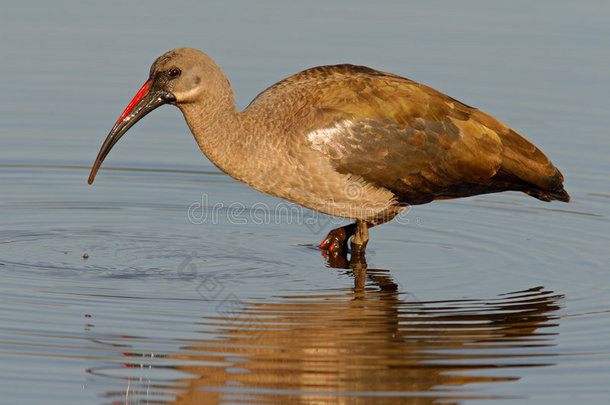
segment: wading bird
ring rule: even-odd
[[[222,171],[257,190],[326,214],[353,219],[355,223],[331,231],[319,247],[324,250],[335,251],[346,249],[349,237],[353,254],[364,253],[368,240],[368,228],[389,221],[409,205],[509,190],[517,190],[544,201],[558,200],[568,202],[570,197],[563,187],[563,176],[539,149],[519,134],[492,117],[431,88],[403,77],[365,67],[346,64],[311,68],[280,81],[262,92],[241,112],[237,111],[230,83],[216,63],[203,52],[190,48],[179,48],[166,53],[153,62],[148,79],[121,115],[102,145],[89,177],[90,185],[108,153],[126,131],[149,112],[163,104],[174,104],[181,110],[202,152]]]

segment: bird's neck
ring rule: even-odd
[[[243,123],[239,113],[236,108],[233,94],[231,90],[222,97],[216,97],[194,103],[188,103],[179,106],[185,117],[186,121],[200,148],[210,161],[223,171],[235,178],[243,181],[244,166],[247,159],[245,144],[249,137],[244,135]]]

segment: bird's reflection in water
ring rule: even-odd
[[[323,290],[313,294],[275,297],[264,300],[250,300],[244,307],[228,316],[207,316],[197,321],[197,327],[206,338],[181,344],[180,354],[155,353],[154,358],[163,358],[163,364],[147,364],[148,371],[155,368],[185,372],[190,377],[153,382],[129,377],[125,404],[155,395],[155,403],[200,404],[225,402],[236,403],[434,403],[456,403],[468,398],[495,398],[479,384],[506,382],[520,379],[518,368],[509,373],[497,373],[498,368],[549,366],[549,347],[554,346],[556,315],[562,295],[537,287],[484,299],[422,301],[398,287],[387,270],[369,269],[363,257],[348,259],[344,256],[325,257],[330,267],[341,268],[354,277],[354,288]],[[122,351],[134,361],[126,366],[132,370],[138,369],[142,354]],[[107,397],[120,398],[120,392],[109,391]]]
[[[536,350],[546,346],[553,346],[555,319],[554,314],[562,297],[541,287],[506,294],[490,299],[470,299],[422,302],[399,290],[387,270],[368,269],[364,258],[326,258],[331,266],[347,268],[353,271],[355,287],[309,295],[285,296],[269,301],[252,302],[236,318],[206,319],[211,324],[224,324],[224,340],[213,339],[197,341],[184,349],[198,354],[188,356],[189,360],[222,363],[216,366],[178,366],[181,370],[198,376],[181,382],[175,404],[196,404],[222,401],[279,403],[362,402],[404,403],[406,399],[418,403],[453,402],[483,394],[479,391],[468,391],[468,384],[516,380],[520,376],[502,377],[485,371],[506,367],[549,366]]]

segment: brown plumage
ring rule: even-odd
[[[201,149],[221,170],[256,189],[324,213],[354,219],[358,223],[332,231],[320,247],[331,250],[342,248],[353,233],[352,246],[353,252],[363,252],[368,238],[367,228],[390,220],[409,204],[422,204],[438,199],[454,198],[511,190],[521,191],[544,201],[569,201],[569,196],[562,186],[563,177],[542,152],[519,134],[492,117],[433,89],[402,77],[361,66],[341,65],[312,68],[292,76],[270,87],[257,96],[243,112],[236,112],[231,85],[216,64],[202,52],[187,47],[167,52],[152,65],[149,79],[115,125],[101,149],[91,174],[90,182],[112,146],[136,121],[161,104],[172,103],[180,108]]]

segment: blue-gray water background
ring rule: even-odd
[[[0,10],[0,401],[4,404],[271,403],[369,402],[453,402],[605,403],[610,393],[610,233],[610,159],[610,5],[607,1],[415,2],[390,1],[224,2],[52,2],[4,1]],[[109,155],[93,186],[86,185],[89,168],[109,128],[146,78],[151,61],[168,49],[185,46],[200,48],[216,60],[233,85],[239,109],[270,84],[310,66],[347,62],[362,64],[420,81],[495,116],[536,143],[564,173],[573,202],[547,204],[515,192],[414,207],[405,218],[372,230],[364,290],[353,272],[329,267],[319,252],[302,244],[317,244],[338,221],[293,208],[238,183],[218,171],[199,151],[178,109],[167,106],[154,111],[128,133]]]

